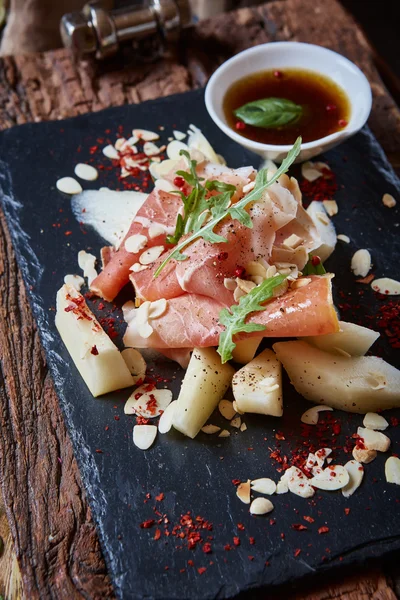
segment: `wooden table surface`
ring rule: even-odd
[[[0,504],[0,595],[8,599],[22,598],[33,599],[113,598],[113,592],[77,466],[18,268],[3,215],[0,214],[0,479],[3,499]],[[230,56],[250,46],[270,41],[292,40],[316,43],[337,50],[359,65],[370,81],[374,96],[374,105],[369,123],[394,166],[400,169],[400,112],[381,79],[376,67],[376,56],[359,27],[335,0],[278,0],[263,6],[222,15],[201,23],[186,33],[177,52],[159,63],[136,67],[130,58],[101,65],[75,63],[67,51],[59,50],[46,53],[4,58],[0,60],[0,129],[24,122],[63,118],[126,103],[134,103],[203,86],[214,69]],[[378,567],[364,572],[343,575],[338,584],[336,576],[313,588],[299,589],[293,598],[330,599],[364,599],[395,600],[390,578]]]

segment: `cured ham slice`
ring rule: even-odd
[[[139,335],[134,318],[129,324],[124,339],[125,346],[141,348],[149,347],[156,348],[185,348],[217,346],[220,334],[224,328],[219,322],[219,314],[224,305],[218,300],[194,294],[186,294],[168,301],[167,310],[161,317],[150,321],[154,332],[146,339]],[[332,301],[331,284],[331,276],[313,276],[309,284],[291,291],[268,303],[265,310],[251,315],[248,321],[265,325],[264,337],[296,337],[327,334],[339,331],[339,324]],[[260,332],[255,332],[256,336],[260,337]]]

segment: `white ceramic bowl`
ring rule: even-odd
[[[246,148],[266,158],[281,162],[291,147],[290,145],[280,145],[266,144],[249,140],[233,130],[228,126],[223,111],[223,100],[227,91],[233,83],[249,74],[271,69],[300,68],[316,71],[329,77],[345,90],[351,103],[351,116],[348,124],[344,129],[314,141],[303,143],[297,162],[307,160],[337,145],[360,130],[367,121],[372,105],[372,95],[368,80],[358,67],[346,58],[330,50],[317,45],[295,42],[275,42],[256,46],[237,54],[219,67],[209,80],[205,94],[205,103],[210,116],[225,134]]]

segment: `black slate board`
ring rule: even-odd
[[[127,135],[136,126],[154,130],[158,124],[165,126],[165,140],[175,128],[185,131],[192,121],[201,129],[233,168],[260,161],[226,138],[212,123],[205,110],[202,90],[136,105],[110,109],[64,121],[23,125],[0,134],[0,191],[18,259],[30,297],[104,551],[116,592],[119,598],[226,598],[251,588],[275,585],[400,548],[399,487],[385,483],[383,454],[367,467],[362,488],[348,501],[339,493],[317,493],[312,502],[288,494],[272,498],[276,509],[266,518],[251,518],[246,507],[236,497],[232,480],[263,477],[279,480],[278,464],[269,458],[270,449],[279,447],[285,455],[302,443],[299,415],[309,406],[285,380],[285,413],[282,420],[245,416],[248,430],[225,439],[201,434],[193,442],[178,434],[159,436],[156,444],[144,454],[132,445],[133,420],[122,413],[128,391],[93,400],[76,371],[54,328],[55,295],[66,272],[77,272],[77,250],[91,248],[98,254],[102,241],[92,230],[83,235],[71,212],[69,200],[54,189],[57,178],[72,174],[75,163],[92,159],[89,149],[108,128],[113,140],[120,124]],[[369,287],[356,284],[348,266],[355,248],[368,247],[373,255],[374,273],[400,278],[399,209],[385,209],[380,200],[385,191],[399,197],[400,184],[368,128],[362,132],[324,157],[337,175],[340,188],[336,195],[340,210],[334,221],[338,232],[350,235],[351,244],[339,243],[327,266],[336,273],[337,304],[343,304],[363,291],[353,315],[361,321],[375,313],[380,304]],[[188,510],[213,522],[212,554],[176,548],[181,541],[172,536],[153,541],[154,529],[140,529],[139,523],[153,517],[154,496],[162,492],[166,498],[157,504],[173,525]],[[333,416],[341,421],[338,446],[362,424],[362,416],[335,412]],[[171,363],[159,362],[150,366],[171,380],[176,395],[183,372]],[[384,339],[377,348],[384,357],[399,367],[399,350],[392,350]],[[98,181],[83,187],[116,186],[115,172],[104,171]],[[393,442],[393,452],[399,452],[400,429],[392,426],[388,432]],[[342,464],[351,457],[338,450],[334,458]],[[308,531],[293,531],[294,522],[308,525]],[[327,524],[330,533],[318,536],[318,528]],[[316,520],[311,526],[301,518],[307,514]],[[286,441],[275,440],[276,430],[283,432]],[[233,547],[233,535],[241,538],[241,546]],[[223,419],[217,414],[211,421],[223,425]],[[205,574],[198,574],[197,567],[207,567]],[[400,417],[400,411],[390,411],[388,415]],[[238,531],[237,523],[243,523],[246,531]],[[195,567],[187,566],[188,559],[193,559]],[[153,498],[144,504],[146,492]],[[223,549],[229,542],[233,550]],[[349,309],[343,316],[351,319]],[[303,550],[295,558],[295,549]],[[352,509],[347,517],[344,508]]]

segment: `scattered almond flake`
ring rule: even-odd
[[[163,178],[160,178],[156,180],[155,184],[155,188],[156,188],[162,191],[168,192],[168,193],[176,190],[177,188],[169,181]]]
[[[135,145],[139,140],[137,137],[137,136],[132,135],[127,141],[127,143],[136,154],[138,151]]]
[[[230,421],[230,425],[235,428],[239,429],[241,425],[241,417],[239,416],[237,416]]]
[[[400,458],[393,456],[388,458],[385,464],[385,473],[386,481],[393,484],[400,485]]]
[[[71,177],[62,177],[56,181],[56,186],[59,191],[69,195],[73,195],[81,193],[83,191],[81,186],[79,182],[75,179]]]
[[[157,145],[152,142],[148,141],[143,145],[143,151],[146,156],[151,157],[160,154],[161,150]]]
[[[78,252],[78,263],[79,267],[83,270],[84,277],[88,279],[89,288],[92,282],[97,276],[97,272],[95,268],[96,258],[95,256],[83,250]]]
[[[117,150],[113,145],[109,144],[110,145],[105,146],[102,150],[103,155],[112,160],[118,160],[119,158],[119,154]]]
[[[131,271],[135,273],[140,272],[149,268],[148,266],[142,265],[139,263],[135,263],[128,269]]]
[[[148,265],[154,262],[164,251],[164,246],[160,245],[161,246],[154,246],[143,252],[139,258],[139,262],[144,265]]]
[[[220,427],[212,424],[207,424],[201,428],[201,432],[202,431],[206,434],[213,434],[218,433],[221,429]]]
[[[256,515],[263,515],[271,512],[274,508],[274,507],[271,501],[265,498],[260,497],[253,500],[250,506],[249,510],[251,514]]]
[[[145,339],[149,338],[152,334],[153,333],[153,329],[151,325],[147,322],[146,323],[138,324],[137,329],[138,332],[141,337]]]
[[[236,278],[236,282],[239,289],[243,291],[246,295],[247,294],[253,289],[256,287],[256,284],[250,281],[245,280],[238,278]]]
[[[357,433],[362,439],[365,446],[369,449],[376,450],[380,452],[386,452],[389,448],[391,444],[391,441],[385,434],[365,428],[359,427]]]
[[[347,235],[343,234],[338,234],[337,237],[338,240],[343,241],[343,242],[349,244],[351,240],[350,239]]]
[[[219,433],[219,436],[217,437],[225,438],[230,436],[230,432],[228,430],[224,429]]]
[[[358,462],[354,460],[350,460],[343,466],[347,471],[349,475],[349,481],[347,485],[342,488],[342,492],[343,496],[347,498],[354,494],[354,492],[358,489],[362,482],[364,474],[364,469],[362,465]]]
[[[124,245],[126,252],[137,254],[138,252],[146,247],[148,241],[147,237],[141,234],[134,234],[126,239]]]
[[[319,417],[319,412],[326,411],[330,411],[334,410],[331,407],[323,405],[318,405],[309,409],[302,414],[301,418],[301,422],[306,424],[313,425],[317,425]]]
[[[118,138],[115,143],[114,146],[117,151],[121,151],[123,147],[127,142],[126,138],[122,137],[123,138]]]
[[[260,285],[264,280],[264,278],[260,276],[251,276],[250,280],[257,285]]]
[[[281,494],[288,493],[289,490],[287,482],[282,480],[277,483],[276,492],[277,494]]]
[[[260,262],[256,261],[250,261],[246,266],[246,271],[247,275],[252,276],[259,276],[265,279],[267,271],[265,267]]]
[[[368,429],[377,430],[385,430],[389,425],[388,421],[382,416],[376,413],[368,412],[365,416],[363,422],[364,427]]]
[[[172,392],[167,389],[155,389],[151,391],[148,391],[148,384],[143,384],[134,391],[125,403],[124,410],[124,414],[136,414],[148,419],[158,417],[165,410],[172,400]]]
[[[297,479],[290,479],[288,483],[288,488],[290,492],[300,497],[305,498],[309,498],[314,496],[315,492],[313,488],[307,480],[301,481]]]
[[[186,138],[187,134],[178,130],[173,130],[173,134],[175,139],[179,141],[181,141]]]
[[[179,160],[183,158],[179,153],[183,150],[189,153],[189,149],[188,145],[183,142],[176,140],[174,140],[168,144],[166,149],[166,153],[169,159],[174,160]]]
[[[133,129],[132,134],[134,136],[138,138],[138,140],[147,141],[154,141],[158,140],[160,136],[156,133],[148,130],[142,129]]]
[[[369,251],[365,249],[361,249],[356,251],[352,258],[351,263],[351,268],[353,272],[356,276],[366,277],[371,268],[371,256]]]
[[[314,162],[308,161],[303,163],[301,167],[301,173],[303,178],[310,182],[314,181],[323,175],[323,169],[327,169],[330,170],[329,166],[324,163],[320,162]]]
[[[271,265],[271,266],[267,268],[266,277],[267,278],[268,278],[272,277],[276,275],[277,271],[276,267],[273,265]]]
[[[133,319],[137,318],[136,317],[136,310],[135,305],[133,301],[128,301],[121,306],[124,320],[128,325]]]
[[[261,478],[251,481],[251,487],[252,491],[268,495],[273,495],[276,491],[276,483],[272,479],[268,478]]]
[[[149,318],[152,319],[156,319],[162,316],[165,312],[167,308],[167,300],[163,298],[159,299],[150,303],[149,312]]]
[[[136,447],[142,450],[146,450],[151,447],[151,446],[155,440],[157,433],[157,427],[153,425],[135,425],[133,429],[133,441]]]
[[[218,407],[220,414],[226,419],[230,421],[232,420],[236,413],[235,408],[234,410],[233,403],[229,400],[224,399],[219,402]]]
[[[288,248],[295,249],[299,246],[304,242],[303,238],[302,238],[295,234],[291,234],[290,236],[283,241],[283,245],[287,246]]]
[[[250,504],[250,480],[249,478],[246,482],[242,482],[238,485],[236,493],[237,497],[244,503],[246,504]]]
[[[89,181],[95,181],[98,177],[98,172],[96,168],[90,165],[83,163],[78,163],[75,167],[74,171],[75,175],[81,179]]]
[[[72,274],[66,274],[64,278],[64,283],[73,287],[78,291],[80,291],[85,282],[83,278],[81,276]]]
[[[356,445],[353,449],[352,454],[355,460],[359,462],[364,464],[368,464],[374,460],[377,456],[377,451],[375,450],[365,448],[365,449],[358,448]]]
[[[239,409],[235,400],[234,400],[232,404],[233,404],[233,407],[235,411],[235,413],[237,413],[241,415],[245,414],[244,412]]]
[[[348,472],[342,465],[330,465],[320,473],[314,476],[310,481],[310,485],[319,489],[330,491],[341,489],[348,484],[350,477]]]
[[[247,426],[246,423],[243,422],[240,427],[240,431],[243,432],[247,430]]]
[[[326,460],[326,461],[328,465],[332,463],[333,461],[334,460],[330,457],[329,456]]]
[[[159,421],[158,425],[158,429],[159,433],[164,434],[169,432],[172,426],[175,411],[177,404],[176,400],[170,403],[166,408],[162,414]]]
[[[304,287],[310,284],[312,280],[309,278],[302,277],[302,278],[296,280],[291,282],[291,289],[297,289],[303,287]]]
[[[224,287],[229,290],[232,291],[236,290],[237,286],[236,280],[232,278],[224,278]]]
[[[339,213],[338,212],[338,206],[336,201],[334,200],[323,200],[323,205],[326,211],[330,217],[334,216]]]
[[[330,448],[322,448],[320,449],[316,450],[315,455],[318,467],[323,467],[325,461],[328,456],[332,453],[332,449]]]
[[[372,289],[377,292],[386,295],[400,295],[400,282],[396,280],[389,278],[381,278],[375,280],[371,285]]]
[[[382,198],[382,201],[385,206],[389,208],[393,208],[397,203],[395,199],[391,194],[385,193]]]
[[[252,181],[247,184],[243,186],[243,193],[246,194],[250,192],[250,191],[254,189],[255,185],[255,181]]]
[[[139,351],[133,348],[127,348],[122,350],[121,354],[133,378],[133,385],[135,385],[140,381],[144,380],[146,372],[147,366],[145,361],[143,357]]]
[[[149,238],[153,239],[161,235],[165,235],[166,233],[164,226],[157,224],[153,224],[148,228]]]
[[[371,389],[376,390],[384,389],[386,387],[387,383],[386,378],[382,373],[378,372],[370,372],[365,378]]]

